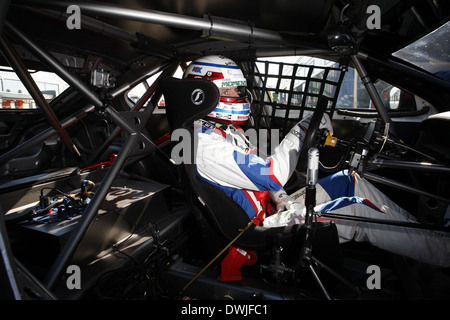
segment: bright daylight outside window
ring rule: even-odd
[[[161,73],[161,71],[140,83],[130,90],[127,95],[132,105],[136,103],[144,94],[147,90],[153,83],[153,82],[157,80]],[[156,107],[153,113],[164,113],[164,109],[165,105],[163,95],[158,102]],[[177,78],[181,78],[183,72],[179,66],[173,77]],[[144,107],[148,105],[148,100],[144,105]]]
[[[25,109],[37,109],[38,107],[15,72],[10,68],[0,69],[0,96],[2,103],[1,109],[12,109],[16,110]],[[36,71],[29,71],[32,77],[43,94],[46,100],[50,101],[56,97],[70,86],[55,74],[50,72]]]
[[[273,101],[280,103],[286,103],[289,99],[290,105],[298,105],[302,102],[299,94],[293,93],[293,97],[288,99],[288,95],[291,85],[290,80],[282,79],[278,81],[280,71],[284,77],[289,77],[292,72],[292,65],[297,64],[302,66],[297,69],[296,76],[302,78],[308,75],[312,79],[306,92],[317,94],[319,90],[314,90],[314,86],[319,83],[313,80],[322,78],[324,68],[331,68],[337,70],[339,67],[339,63],[318,58],[306,56],[293,56],[291,57],[282,57],[260,58],[257,64],[259,71],[264,70],[264,62],[283,63],[284,67],[280,69],[278,64],[269,64],[268,68],[265,72],[267,76],[266,86]],[[375,109],[375,108],[356,70],[349,67],[345,74],[340,87],[336,103],[336,108],[367,109]],[[405,97],[411,97],[399,89],[381,80],[379,80],[374,84],[384,104],[391,111],[400,111],[399,106],[399,102],[400,96]],[[298,79],[293,87],[293,91],[305,91],[306,79]],[[402,111],[408,110],[412,111],[416,110],[415,102],[409,99],[408,103],[402,103]],[[333,95],[333,87],[327,84],[323,93],[329,97]],[[309,97],[305,102],[307,108],[316,104],[316,98]],[[333,77],[339,77],[338,72],[331,71],[326,80],[337,81]],[[309,74],[309,68],[313,68],[311,72]]]

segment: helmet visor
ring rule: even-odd
[[[225,86],[227,87],[222,87],[219,89],[221,98],[245,98],[247,97],[246,86]]]

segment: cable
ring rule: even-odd
[[[346,160],[347,160],[348,156],[358,141],[358,140],[354,138],[352,139],[351,139],[347,146],[345,148],[344,154],[342,155],[336,165],[330,167],[326,166],[320,161],[319,162],[320,169],[325,172],[336,172],[342,170]]]
[[[404,143],[395,141],[391,139],[388,139],[387,142],[391,143],[394,145],[405,149],[416,153],[429,160],[438,164],[445,165],[447,165],[446,164],[438,160],[437,159],[422,152],[406,145]]]
[[[253,225],[253,221],[252,219],[244,229],[240,230],[240,232],[226,247],[217,255],[197,274],[182,290],[183,293],[200,275],[220,256],[236,241],[237,241],[240,236]]]

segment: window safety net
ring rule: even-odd
[[[280,136],[284,136],[299,120],[314,111],[319,96],[323,95],[330,100],[326,111],[332,116],[346,68],[341,66],[337,63],[324,60],[311,58],[311,64],[286,63],[261,60],[247,64],[243,67],[249,80],[248,87],[252,95],[251,120],[255,123],[251,124],[257,129],[264,128],[276,128],[280,130]]]

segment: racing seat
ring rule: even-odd
[[[222,249],[240,233],[249,223],[250,219],[246,213],[237,203],[218,188],[200,178],[197,174],[194,158],[194,142],[184,145],[183,151],[187,150],[191,157],[187,159],[186,154],[183,162],[180,166],[180,178],[184,193],[191,206],[201,228],[207,244],[216,244],[216,250]],[[211,82],[204,79],[184,79],[166,78],[160,80],[159,84],[165,99],[167,119],[172,130],[183,129],[189,132],[189,137],[194,137],[193,122],[207,116],[216,106],[219,99],[219,89]],[[298,253],[291,255],[292,260],[298,258],[305,232],[303,225],[273,228],[266,228],[252,224],[236,241],[234,245],[257,253],[271,251],[274,245],[281,245],[284,249],[283,253],[287,258],[292,251]],[[335,225],[331,223],[318,223],[313,241],[314,250],[318,255],[322,251],[321,257],[325,263],[332,260],[337,261],[340,256],[339,244]]]

